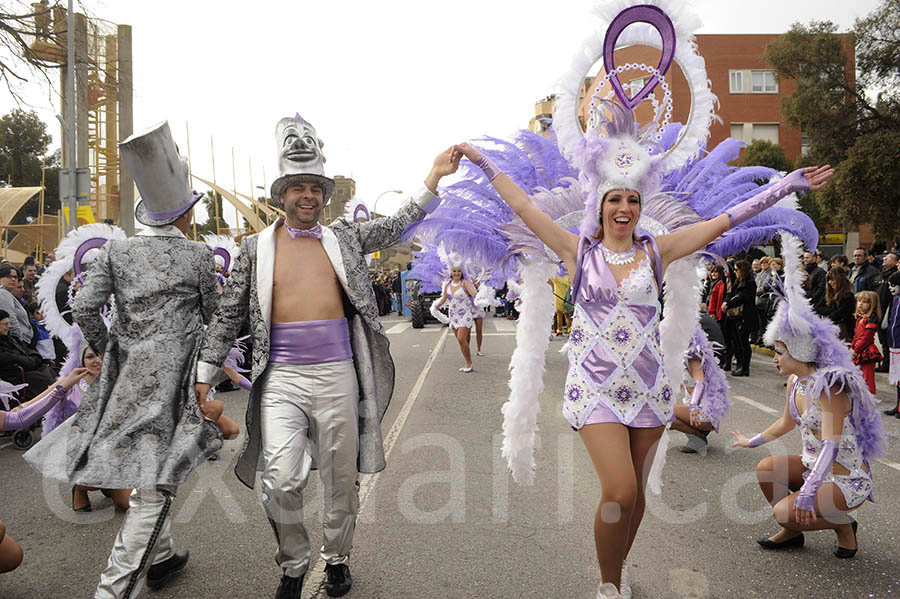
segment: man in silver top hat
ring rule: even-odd
[[[302,493],[312,468],[317,466],[325,491],[323,545],[320,552],[327,578],[325,588],[329,596],[342,596],[350,590],[349,558],[358,510],[358,473],[378,472],[385,467],[380,424],[393,391],[394,369],[368,273],[365,255],[395,244],[406,226],[437,206],[436,190],[441,177],[457,171],[460,157],[451,148],[437,156],[421,190],[393,216],[357,224],[341,219],[324,228],[316,222],[332,194],[334,182],[323,174],[322,144],[312,126],[298,115],[280,120],[276,129],[280,175],[270,190],[283,206],[286,216],[256,235],[246,237],[222,301],[200,349],[197,395],[204,398],[241,326],[249,316],[253,338],[253,383],[247,411],[247,434],[235,471],[240,480],[252,489],[258,464],[262,467],[263,503],[279,544],[275,559],[284,572],[275,598],[297,599],[309,564],[310,544],[303,522]]]
[[[73,306],[75,319],[92,348],[104,354],[102,374],[86,391],[77,413],[35,446],[32,465],[46,475],[64,479],[73,484],[104,488],[134,488],[128,508],[94,598],[136,598],[145,582],[153,589],[160,586],[187,562],[187,550],[175,551],[168,512],[178,486],[184,482],[190,472],[222,446],[222,433],[212,421],[205,419],[194,393],[193,373],[204,322],[208,322],[218,302],[213,254],[207,246],[185,238],[194,205],[200,196],[190,189],[187,162],[179,155],[166,122],[122,142],[119,150],[142,196],[134,214],[147,228],[135,237],[107,242],[95,260]],[[116,316],[108,333],[100,311],[114,294]]]

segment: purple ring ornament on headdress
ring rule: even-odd
[[[91,250],[101,248],[109,240],[101,237],[99,238],[91,238],[81,243],[76,250],[73,257],[73,268],[76,278],[80,278],[81,274],[82,274],[81,261],[86,253]]]
[[[353,222],[356,222],[361,212],[362,213],[365,221],[371,221],[371,215],[367,207],[363,204],[358,204],[354,210],[353,215]]]
[[[218,256],[222,258],[224,263],[222,269],[222,273],[229,272],[231,261],[231,255],[226,249],[221,247],[218,247],[213,249],[214,256]]]
[[[611,73],[610,82],[616,95],[625,107],[633,111],[655,88],[658,84],[657,77],[652,77],[635,96],[629,97],[623,88],[614,64],[614,57],[615,45],[619,37],[628,26],[637,23],[647,23],[658,31],[662,39],[662,54],[657,69],[661,75],[665,75],[671,66],[675,55],[676,37],[674,25],[668,16],[658,7],[647,5],[640,5],[630,7],[622,11],[613,19],[605,35],[603,49],[603,56],[604,68],[607,73]]]

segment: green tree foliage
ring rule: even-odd
[[[809,151],[801,160],[802,164],[832,164],[837,168],[833,183],[807,198],[833,223],[845,222],[849,224],[872,223],[876,238],[891,239],[900,231],[900,191],[894,171],[898,169],[896,150],[900,145],[900,5],[897,0],[883,0],[873,13],[855,23],[853,31],[845,39],[837,35],[837,27],[833,23],[812,21],[809,25],[795,24],[788,33],[767,47],[766,56],[781,78],[796,80],[796,90],[783,104],[782,113],[791,125],[805,131],[810,141]],[[856,70],[851,59],[854,50],[856,59]]]
[[[794,169],[793,163],[786,156],[783,148],[779,145],[767,140],[754,140],[750,145],[745,148],[739,161],[739,166],[763,166],[774,169],[779,171],[788,172]]]
[[[208,190],[201,201],[207,212],[208,216],[207,220],[202,225],[198,224],[197,229],[198,237],[207,234],[215,234],[230,235],[231,231],[229,225],[224,219],[223,198],[218,192]],[[219,215],[218,222],[218,233],[216,225],[216,209]]]
[[[40,186],[42,179],[42,156],[46,170],[45,213],[52,214],[59,211],[59,188],[58,184],[60,156],[58,152],[45,156],[46,149],[51,141],[46,124],[42,122],[35,112],[16,109],[0,118],[0,178],[11,185],[18,187]],[[26,223],[29,217],[36,218],[39,214],[39,195],[27,203],[12,220],[14,224]]]

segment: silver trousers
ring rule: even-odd
[[[348,563],[359,505],[359,493],[357,463],[359,447],[358,430],[358,387],[353,359],[343,361],[312,365],[270,364],[260,398],[260,415],[264,469],[262,476],[263,504],[278,541],[276,562],[288,576],[299,577],[308,570],[310,550],[308,534],[304,526],[302,494],[315,461],[324,489],[323,544],[319,555],[326,564]]]
[[[142,490],[136,489],[130,494],[129,507],[118,533],[106,567],[101,574],[100,582],[95,592],[94,599],[130,599],[138,596],[143,586],[147,571],[150,565],[159,563],[173,556],[175,552],[171,529],[171,519],[168,512],[175,494],[156,490]]]

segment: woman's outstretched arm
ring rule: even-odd
[[[664,268],[674,261],[697,251],[704,247],[733,227],[745,222],[772,206],[785,196],[796,191],[821,189],[835,172],[828,164],[822,167],[809,167],[795,170],[777,183],[749,199],[744,201],[713,218],[684,228],[671,234],[661,236],[657,238],[662,258]]]
[[[483,170],[500,196],[538,238],[568,264],[574,265],[576,260],[578,237],[554,223],[552,219],[532,202],[531,198],[507,176],[486,159],[482,153],[467,143],[462,143],[454,147]]]
[[[788,380],[786,396],[787,396],[782,415],[779,419],[762,432],[749,439],[744,436],[738,429],[731,432],[735,439],[732,446],[736,447],[751,448],[759,446],[774,440],[786,434],[795,428],[795,423],[791,415],[789,406],[790,394],[794,377],[793,376]]]

